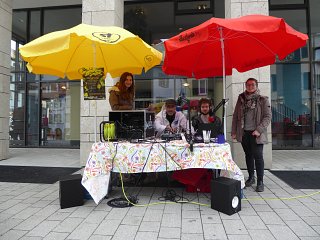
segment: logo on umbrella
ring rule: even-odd
[[[154,62],[154,57],[150,55],[147,55],[147,57],[146,55],[144,59],[147,66],[152,66],[153,60]]]
[[[119,34],[111,33],[99,32],[95,32],[93,33],[92,34],[92,35],[102,41],[109,43],[115,43],[119,40],[121,36]]]
[[[180,42],[187,41],[189,44],[192,37],[193,38],[194,38],[196,34],[194,32],[188,33],[190,34],[186,33],[185,35],[181,35],[179,36],[179,40]]]

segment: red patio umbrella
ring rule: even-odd
[[[281,18],[271,16],[259,15],[249,15],[238,18],[228,19],[212,18],[205,22],[195,27],[185,31],[165,41],[165,57],[162,69],[166,74],[187,76],[188,77],[203,78],[217,76],[223,76],[223,98],[225,98],[225,75],[231,75],[233,67],[240,72],[244,72],[256,68],[273,64],[278,57],[282,61],[288,54],[305,45],[308,38],[308,36],[295,30],[291,27]]]
[[[163,67],[163,71],[168,74],[181,75],[189,77],[202,78],[227,75],[231,75],[233,67],[241,72],[268,65],[273,64],[277,57],[281,60],[285,58],[288,54],[305,45],[308,38],[308,36],[295,30],[291,27],[281,18],[271,16],[257,15],[249,15],[238,18],[228,19],[212,18],[205,22],[195,27],[185,31],[169,39],[164,42],[166,52]]]
[[[306,44],[308,36],[295,30],[286,23],[283,19],[270,16],[258,15],[249,15],[238,18],[228,19],[212,18],[205,22],[195,27],[185,31],[165,41],[165,57],[162,69],[166,74],[187,76],[188,77],[203,78],[217,76],[223,76],[223,96],[224,100],[226,96],[225,89],[225,75],[231,75],[233,67],[240,72],[244,72],[256,68],[273,64],[277,58],[284,59],[287,55]],[[173,177],[189,186],[197,186],[199,180],[203,175],[203,173],[192,169],[190,178],[186,179],[183,173],[175,172]],[[226,133],[225,114],[225,109],[223,116],[224,128],[224,133]]]

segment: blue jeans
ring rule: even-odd
[[[252,135],[252,131],[244,131],[241,144],[245,153],[245,158],[246,160],[247,170],[250,178],[254,176],[254,168],[256,165],[257,179],[259,181],[263,181],[264,169],[263,148],[263,144],[257,144],[256,141],[256,137]]]

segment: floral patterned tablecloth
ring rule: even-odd
[[[226,177],[241,181],[241,188],[244,188],[244,177],[242,172],[232,159],[230,147],[229,143],[221,144],[212,143],[206,144],[194,144],[192,153],[189,144],[180,140],[168,142],[148,142],[140,143],[118,142],[99,142],[93,144],[83,173],[82,184],[90,194],[97,205],[105,196],[107,195],[111,171],[116,172],[128,173],[151,172],[158,172],[179,170],[183,169],[196,168],[221,169],[220,176]]]

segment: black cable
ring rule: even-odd
[[[121,197],[110,200],[108,203],[109,206],[114,207],[120,207],[118,208],[127,207],[131,207],[132,205],[133,204],[129,204],[125,198]],[[141,174],[140,173],[139,179],[134,181],[134,187],[138,187],[139,182],[140,183],[144,169],[149,159],[154,143],[158,142],[154,139],[155,140],[151,142],[152,144],[149,151],[148,156],[143,167]],[[138,203],[138,192],[134,195],[133,195],[129,193],[128,195],[128,199],[133,203]],[[114,160],[116,156],[118,148],[118,143],[116,146],[116,149],[114,157],[112,159],[112,170],[113,168]],[[138,141],[141,143],[150,143],[150,141]],[[131,175],[132,177],[132,174]]]
[[[159,201],[166,201],[177,202],[181,200],[181,196],[177,195],[175,191],[172,189],[167,189],[165,192],[165,194],[163,190],[161,197],[158,198]]]
[[[173,162],[179,167],[180,167],[181,171],[183,169],[181,165],[174,160],[173,158],[168,152],[166,148],[166,147],[163,146],[160,142],[156,141],[163,149],[164,150],[166,154],[168,154]],[[165,156],[166,164],[166,172],[167,170],[167,160]],[[167,142],[169,141],[165,141],[165,145]]]
[[[151,146],[146,160],[144,164],[140,175],[138,180],[137,180],[135,185],[137,186],[140,182],[144,172],[145,167],[149,160],[149,157],[153,148],[153,146],[156,141],[152,141],[152,145]],[[147,141],[145,141],[145,143],[150,143]],[[137,198],[138,193],[136,196]]]
[[[166,167],[167,181],[168,187],[167,185],[167,190],[162,192],[162,196],[158,198],[160,202],[161,201],[167,201],[178,202],[182,199],[187,199],[183,201],[183,203],[187,203],[191,201],[186,198],[183,198],[183,196],[177,195],[175,191],[172,189],[170,189],[169,174],[167,170],[167,155],[169,155],[172,161],[178,166],[182,169],[181,165],[175,161],[171,155],[168,152],[166,148],[166,143],[169,141],[164,141],[165,145],[164,147],[160,142],[155,139],[151,142],[152,143],[146,160],[141,173],[143,173],[143,171],[148,161],[153,147],[155,143],[159,144],[163,149],[165,152]],[[128,202],[125,198],[121,197],[118,198],[115,198],[107,202],[108,205],[112,207],[118,208],[122,208],[134,206],[132,204]],[[138,194],[134,195],[136,196],[130,194],[129,196],[128,194],[128,199],[134,204],[138,203]],[[111,171],[113,170],[114,166],[115,157],[116,157],[118,149],[118,143],[116,143],[116,148],[115,153],[112,159],[112,166]],[[139,181],[135,181],[135,187],[137,187],[137,185],[140,181],[142,176],[141,174],[138,180]],[[151,143],[148,139],[147,141],[143,141],[146,143]]]
[[[128,200],[124,198],[123,197],[115,198],[111,200],[110,199],[107,203],[108,206],[116,208],[122,208],[135,206],[134,205],[130,203],[138,204],[138,199],[133,196],[128,196],[128,199],[131,202],[126,201]]]
[[[110,207],[121,208],[129,207],[133,206],[132,204],[127,201],[124,197],[118,197],[120,198],[115,198],[108,201],[107,203]],[[113,172],[115,158],[117,154],[118,148],[118,143],[114,143],[116,144],[116,149],[114,155],[112,159],[112,167],[110,172],[110,176],[111,176],[111,172]],[[137,196],[134,196],[130,194],[128,197],[129,201],[135,204],[138,203],[138,199]],[[118,174],[121,174],[121,170],[120,173]],[[111,180],[112,182],[112,179]]]

